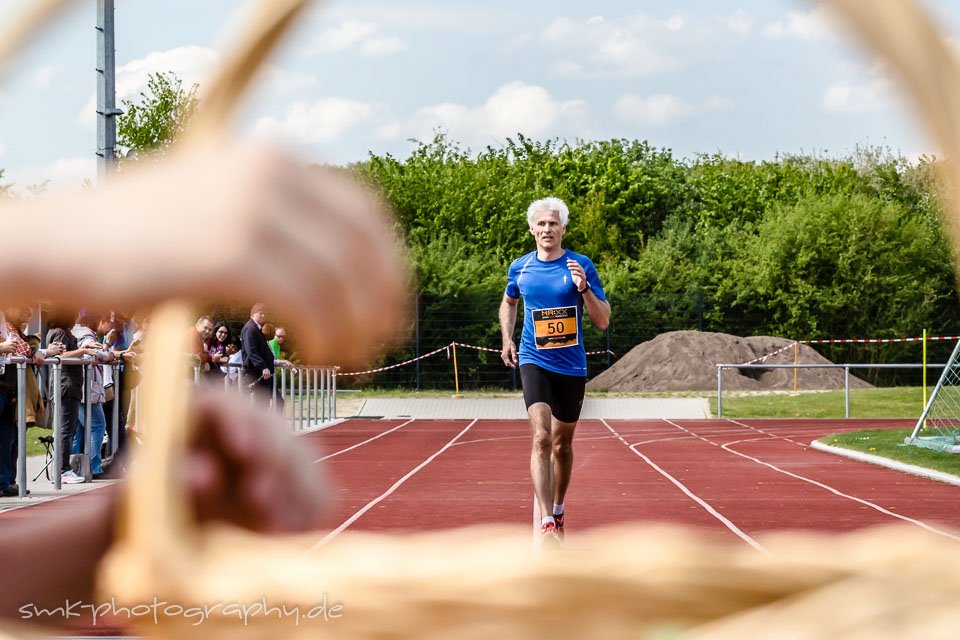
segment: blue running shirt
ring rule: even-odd
[[[560,258],[547,262],[538,260],[536,250],[516,260],[510,265],[505,295],[515,299],[522,297],[524,302],[524,315],[522,336],[519,348],[519,364],[534,364],[558,374],[583,377],[587,375],[586,357],[583,342],[583,297],[578,291],[566,263],[568,258],[577,261],[583,268],[594,294],[601,300],[606,300],[596,268],[590,258],[568,250]]]

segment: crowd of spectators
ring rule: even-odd
[[[132,401],[140,382],[140,369],[149,321],[147,316],[92,309],[52,309],[44,315],[45,333],[27,335],[33,311],[28,307],[7,307],[0,310],[0,496],[19,495],[16,477],[18,451],[17,398],[27,403],[27,422],[29,426],[53,427],[53,418],[48,399],[58,395],[61,404],[60,457],[61,483],[70,484],[122,476],[129,431],[136,432],[136,403]],[[237,384],[237,376],[242,376],[244,385],[255,398],[265,401],[271,393],[275,363],[290,364],[283,349],[286,329],[265,323],[267,307],[260,303],[253,305],[249,319],[237,335],[226,320],[215,323],[208,315],[201,316],[188,331],[191,355],[196,359],[204,382]],[[48,358],[84,358],[90,365],[63,362],[59,387],[42,369]],[[17,367],[9,362],[11,355],[28,359],[24,392],[18,393]],[[115,410],[117,417],[117,443],[109,443],[114,433],[106,427]],[[102,451],[115,451],[107,465]],[[86,424],[88,393],[90,424]]]

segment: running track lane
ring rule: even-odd
[[[955,487],[817,451],[805,446],[812,440],[834,432],[866,428],[877,424],[779,424],[767,421],[679,421],[609,421],[627,433],[633,450],[661,466],[747,533],[786,529],[805,529],[821,531],[850,531],[878,524],[903,523],[906,517],[916,526],[937,530],[960,527],[960,517],[947,506],[959,496]],[[674,437],[663,433],[662,422],[674,428]]]
[[[442,448],[472,421],[466,420],[410,420],[385,422],[377,427],[377,421],[363,421],[367,424],[356,426],[351,421],[304,436],[320,464],[324,464],[334,487],[334,503],[329,518],[330,528],[335,529],[364,509],[408,474],[419,473],[416,469],[431,455]]]

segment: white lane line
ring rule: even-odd
[[[807,482],[824,489],[836,495],[853,501],[871,508],[879,512],[910,523],[929,531],[955,540],[960,540],[960,536],[955,535],[918,520],[890,511],[875,503],[843,492],[835,488],[815,480],[786,470],[769,463],[735,450],[729,447],[740,443],[761,440],[757,439],[735,441],[722,445],[723,449],[729,452],[753,461],[788,476]]]
[[[719,446],[726,451],[772,469],[777,472],[814,485],[826,490],[840,497],[848,499],[868,507],[886,515],[911,523],[933,533],[956,540],[960,540],[960,536],[955,535],[918,520],[888,510],[877,504],[861,498],[847,494],[835,488],[810,478],[789,471],[772,464],[749,455],[732,449],[732,445],[749,442],[766,441],[773,439],[783,439],[778,437],[772,438],[768,436],[762,438],[744,439],[730,442]],[[680,425],[667,420],[676,427],[688,433],[693,433]]]
[[[493,442],[498,442],[518,440],[529,441],[532,436],[526,435],[522,436],[508,436],[461,441],[456,443],[454,446],[461,446],[480,443]],[[614,436],[606,435],[594,436],[576,437],[576,442],[580,442],[598,440],[605,440],[610,439]]]
[[[414,421],[414,419],[410,419],[386,431],[380,433],[364,441],[340,450],[317,459],[313,463],[318,463],[360,447],[389,434]]]
[[[693,500],[736,535],[756,550],[766,554],[767,550],[756,540],[744,532],[732,522],[720,513],[709,504],[691,491],[681,482],[657,465],[648,457],[636,449],[637,445],[629,445],[625,439],[603,419],[599,420],[625,445],[636,455],[645,461],[648,465],[666,478],[686,495]]]
[[[401,478],[382,494],[369,502],[334,530],[330,532],[322,539],[305,552],[308,553],[320,549],[361,517],[368,511],[391,495],[410,478],[420,471],[449,448],[462,436],[476,424],[478,420],[474,419],[460,432],[425,460]]]
[[[781,436],[764,430],[764,429],[736,421],[737,420],[728,419],[731,423],[754,430],[759,433],[779,439],[782,439],[786,441],[799,446],[805,449],[810,448],[807,444],[795,441],[785,436]]]

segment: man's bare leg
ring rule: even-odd
[[[551,427],[551,408],[545,403],[535,403],[528,408],[528,415],[530,420],[532,440],[531,463],[531,475],[537,500],[540,507],[541,518],[552,515],[552,502],[555,492],[555,487],[553,475]]]
[[[574,433],[577,423],[562,422],[552,417],[551,435],[552,439],[552,466],[555,490],[552,501],[556,504],[563,504],[566,492],[570,483],[573,461],[573,441]]]

